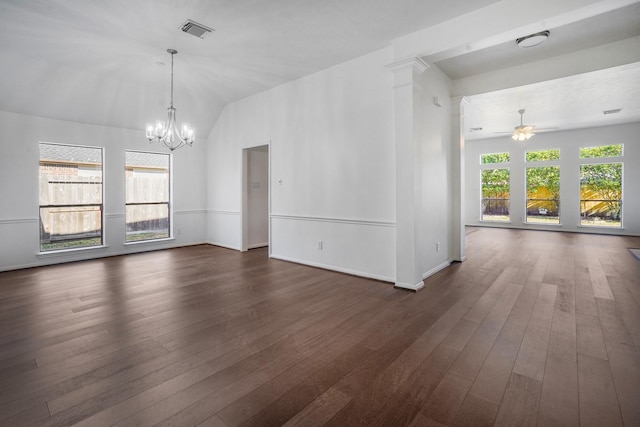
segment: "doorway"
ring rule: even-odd
[[[269,246],[269,164],[269,144],[257,146],[243,149],[242,158],[243,165],[242,216],[242,251],[256,248]]]

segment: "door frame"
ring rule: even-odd
[[[261,148],[266,147],[267,151],[267,200],[268,250],[269,257],[271,254],[271,152],[270,141],[266,141],[265,143],[249,146],[242,149],[242,176],[241,183],[242,187],[241,196],[241,252],[249,251],[248,238],[248,196],[249,174],[248,155],[249,151]]]

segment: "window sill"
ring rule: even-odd
[[[167,237],[169,238],[156,239],[146,240],[127,242],[125,242],[125,246],[132,246],[149,244],[165,242],[171,241],[175,241],[175,237]]]
[[[587,229],[602,230],[623,230],[626,228],[622,227],[604,226],[584,225],[579,225],[576,227],[581,228]]]
[[[63,256],[76,253],[96,252],[100,252],[105,251],[109,247],[106,245],[102,245],[100,246],[95,246],[80,248],[76,248],[39,252],[36,253],[36,257],[41,258],[46,258],[50,257]]]

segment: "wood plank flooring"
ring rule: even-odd
[[[640,264],[627,249],[640,247],[640,238],[484,228],[467,229],[467,262],[455,264],[425,281],[425,288],[417,293],[394,289],[390,284],[270,259],[264,248],[243,253],[205,245],[0,273],[0,426],[121,426],[144,425],[217,426],[460,426],[487,425],[592,426],[640,426]]]

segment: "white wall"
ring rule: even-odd
[[[204,141],[197,141],[191,149],[186,148],[175,152],[173,166],[174,240],[160,242],[125,245],[124,190],[124,150],[129,149],[165,152],[160,146],[149,144],[141,131],[75,123],[5,112],[0,113],[0,270],[5,270],[171,247],[205,242],[205,219],[204,202],[206,183],[198,177],[204,176]],[[104,147],[104,236],[106,248],[101,248],[44,254],[39,254],[39,188],[38,184],[39,142],[49,142]]]
[[[422,145],[421,153],[422,159],[422,203],[418,238],[422,276],[426,277],[451,263],[452,223],[452,190],[451,161],[451,101],[450,94],[451,80],[434,65],[421,75],[416,85],[416,108],[419,118],[419,128]],[[439,107],[435,105],[434,97],[438,97]]]
[[[502,226],[516,228],[562,230],[566,231],[640,235],[640,167],[640,143],[637,136],[640,132],[640,123],[628,124],[558,132],[538,133],[524,145],[516,143],[508,136],[497,138],[467,141],[465,154],[466,162],[466,224],[473,225]],[[579,210],[579,147],[615,144],[624,143],[623,212],[623,229],[580,227]],[[542,226],[524,223],[525,202],[524,151],[541,149],[560,148],[561,188],[561,225]],[[497,224],[480,221],[480,202],[481,196],[480,173],[480,153],[510,152],[511,158],[510,166],[511,182],[511,222]]]
[[[207,156],[208,208],[208,242],[238,249],[241,245],[241,176],[242,148],[270,143],[271,169],[271,255],[275,257],[392,281],[395,276],[395,166],[394,161],[392,75],[384,66],[391,62],[391,49],[384,49],[228,105],[222,113],[209,138],[210,145]],[[322,249],[318,249],[318,241],[322,241]]]

